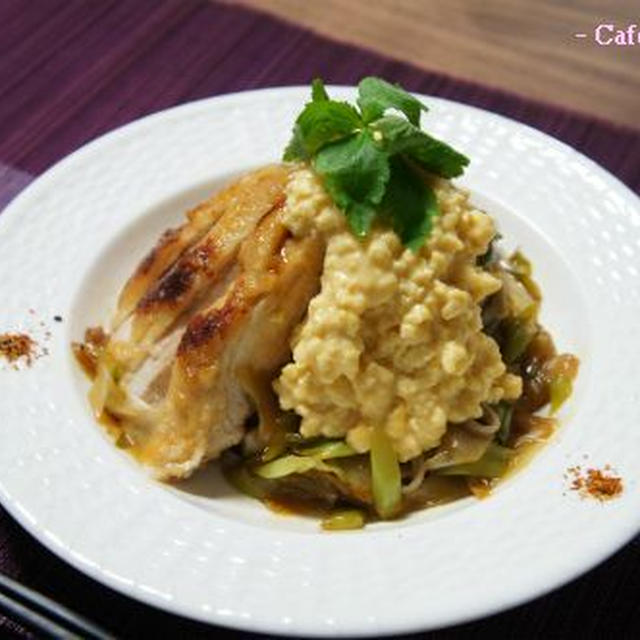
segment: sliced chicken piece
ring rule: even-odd
[[[163,274],[167,271],[185,250],[200,239],[215,222],[218,217],[207,219],[205,215],[201,215],[177,228],[169,229],[163,233],[155,247],[147,254],[125,286],[119,296],[117,310],[113,322],[113,328],[117,330],[133,311],[140,300],[152,284]],[[221,213],[219,209],[211,207],[209,211],[212,215]]]
[[[180,239],[171,242],[173,232],[167,233],[125,286],[117,314],[121,326],[116,333],[96,346],[95,379],[90,397],[97,414],[114,418],[123,437],[135,455],[161,479],[186,477],[205,461],[218,456],[225,449],[242,441],[247,417],[272,396],[271,382],[282,365],[290,358],[289,337],[306,312],[310,298],[318,292],[325,245],[319,237],[293,238],[282,223],[288,169],[274,166],[248,175],[188,215],[203,219],[187,231],[190,221],[176,231]],[[146,286],[146,291],[125,323],[126,309]],[[200,231],[203,235],[175,257],[178,244],[188,244]],[[202,231],[210,221],[209,231]]]
[[[244,424],[252,409],[251,401],[243,386],[243,373],[247,371],[270,380],[290,356],[289,339],[294,327],[303,319],[310,299],[318,290],[324,249],[318,238],[288,239],[283,246],[284,232],[278,218],[268,221],[254,244],[260,245],[257,252],[242,249],[245,256],[254,255],[257,261],[239,276],[223,300],[192,319],[181,340],[171,374],[166,398],[159,412],[160,419],[139,449],[139,456],[161,478],[187,476],[204,461],[218,456],[223,450],[240,442],[244,434]],[[270,260],[259,260],[261,250],[266,256],[271,251]]]
[[[143,259],[124,287],[119,297],[117,308],[112,327],[117,330],[133,311],[140,301],[161,276],[165,274],[185,251],[201,239],[222,216],[226,212],[231,209],[237,213],[258,190],[267,189],[266,197],[270,199],[273,186],[282,184],[283,176],[283,167],[275,165],[263,168],[244,176],[187,213],[187,221],[177,228],[167,230],[160,238],[157,244]]]
[[[121,363],[128,356],[126,364],[128,372],[123,381],[124,385],[135,395],[152,404],[165,395],[167,391],[171,368],[175,359],[177,348],[190,320],[198,311],[194,310],[191,314],[185,314],[183,323],[175,328],[146,351],[132,346],[132,342],[124,341],[125,348],[120,350],[122,354],[118,359]],[[237,277],[241,274],[247,281],[253,283],[254,292],[268,284],[268,270],[288,234],[280,220],[280,208],[273,210],[264,217],[252,235],[249,236],[241,246],[237,258],[221,283],[217,283],[206,295],[216,303],[221,304],[224,297],[230,290]],[[118,340],[112,340],[112,350],[118,351]],[[141,360],[141,367],[136,363]]]
[[[260,220],[269,212],[282,206],[284,202],[284,189],[289,172],[286,167],[274,166],[253,173],[237,183],[224,200],[224,210],[210,229],[200,240],[184,251],[168,270],[154,282],[137,304],[132,319],[131,338],[135,343],[148,347],[162,337],[183,314],[189,312],[204,296],[217,297],[211,294],[216,284],[222,282],[235,259],[242,243],[255,229]]]

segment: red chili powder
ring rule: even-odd
[[[611,469],[610,465],[605,465],[604,469],[600,469],[590,468],[583,471],[580,466],[571,467],[567,471],[572,479],[570,489],[578,492],[584,498],[590,497],[602,501],[606,501],[616,497],[622,493],[624,488],[622,478],[611,474]]]
[[[5,333],[0,335],[0,356],[6,358],[10,363],[15,364],[22,360],[29,367],[37,356],[37,342],[27,334],[19,333]]]

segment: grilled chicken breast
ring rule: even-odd
[[[324,251],[320,237],[292,238],[281,222],[288,168],[275,166],[252,172],[188,214],[188,221],[178,229],[166,232],[148,256],[140,264],[121,293],[112,325],[116,330],[102,350],[98,362],[92,400],[95,409],[114,417],[136,455],[161,479],[186,477],[204,461],[216,457],[225,449],[242,441],[246,419],[255,409],[248,380],[272,380],[290,356],[289,337],[306,312],[311,297],[318,291]]]
[[[255,228],[265,214],[284,203],[284,189],[289,171],[283,166],[275,165],[258,170],[244,177],[187,214],[188,221],[178,229],[165,232],[158,243],[141,263],[125,286],[120,297],[115,322],[117,327],[133,312],[131,339],[137,343],[152,344],[165,333],[182,313],[189,311],[191,305],[211,291],[212,286],[221,280],[233,262],[243,241]]]

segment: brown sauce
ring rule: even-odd
[[[77,361],[88,377],[92,380],[95,378],[97,371],[97,363],[100,356],[109,339],[108,334],[100,327],[86,328],[84,342],[72,342],[72,351]]]

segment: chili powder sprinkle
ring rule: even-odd
[[[611,467],[607,464],[603,470],[592,468],[587,469],[583,471],[580,466],[571,467],[567,470],[572,479],[570,489],[578,492],[584,498],[591,497],[603,502],[619,496],[623,490],[623,485],[622,478],[611,474]]]
[[[16,364],[22,360],[27,366],[31,365],[34,359],[38,357],[38,345],[36,341],[28,335],[23,333],[5,333],[0,335],[0,355],[8,360],[9,363]]]

